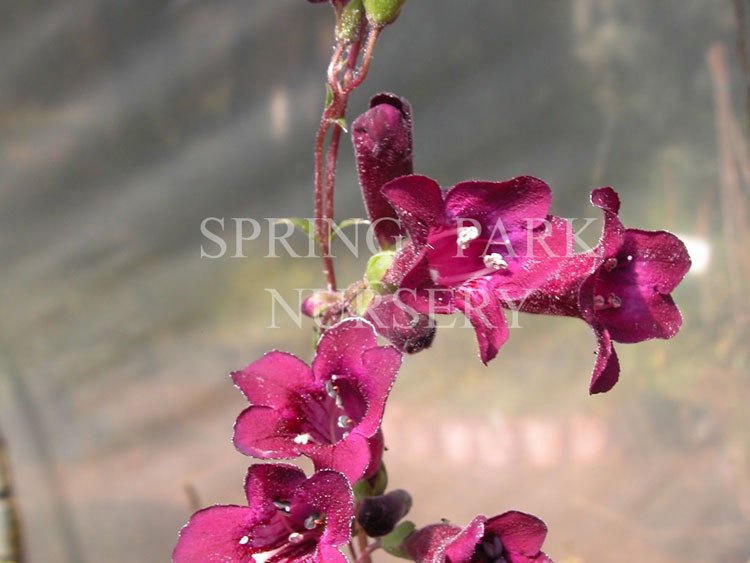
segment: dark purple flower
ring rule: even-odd
[[[509,335],[500,300],[510,301],[527,296],[553,274],[559,256],[566,256],[571,243],[567,221],[548,215],[551,196],[550,188],[542,181],[528,176],[515,178],[504,182],[488,182],[472,181],[459,183],[444,194],[436,182],[424,176],[413,175],[394,179],[383,188],[383,192],[398,214],[411,242],[400,252],[408,258],[397,261],[402,301],[419,312],[449,314],[460,309],[476,329],[482,362],[486,363],[494,357]]]
[[[604,211],[604,225],[600,241],[593,251],[563,259],[558,273],[519,305],[524,312],[571,316],[581,318],[591,326],[597,337],[598,351],[590,385],[590,393],[606,392],[614,386],[619,377],[619,361],[612,342],[633,343],[655,338],[669,339],[678,332],[682,321],[681,315],[670,294],[690,269],[690,259],[684,244],[674,235],[665,231],[648,231],[624,228],[618,216],[620,204],[618,195],[611,187],[595,189],[591,197],[593,204]]]
[[[338,549],[350,539],[354,503],[352,491],[346,478],[339,473],[328,470],[319,471],[307,480],[301,469],[285,464],[263,464],[250,467],[245,484],[248,506],[217,505],[196,512],[181,531],[173,556],[174,563],[204,563],[212,561],[255,562],[253,554],[273,552],[267,562],[345,563],[346,559]]]
[[[488,519],[483,516],[477,516],[465,529],[449,524],[436,524],[420,529],[407,538],[404,547],[407,553],[418,563],[553,563],[541,550],[547,531],[546,525],[537,517],[517,511],[511,511]]]
[[[370,109],[358,117],[352,124],[352,136],[361,188],[367,212],[379,244],[384,248],[393,247],[404,234],[395,211],[383,195],[381,189],[388,182],[398,177],[413,173],[412,155],[412,120],[411,107],[405,99],[389,93],[380,93],[370,100]]]
[[[250,401],[251,406],[241,413],[235,425],[234,444],[244,454],[266,459],[282,459],[304,455],[313,460],[316,469],[334,469],[343,473],[353,482],[372,469],[371,462],[382,444],[382,437],[378,437],[386,400],[394,381],[401,362],[401,354],[392,346],[380,347],[372,326],[361,318],[345,320],[327,330],[321,339],[311,368],[293,355],[278,351],[270,352],[242,370],[231,373],[234,382]]]

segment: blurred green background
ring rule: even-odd
[[[281,317],[272,330],[270,288],[293,300],[297,289],[323,285],[317,259],[263,258],[269,247],[264,237],[244,244],[244,258],[201,259],[203,218],[310,216],[312,209],[312,143],[324,96],[323,75],[331,49],[332,17],[329,8],[299,0],[38,0],[0,3],[0,427],[6,438],[29,562],[166,562],[196,494],[201,504],[242,502],[242,481],[249,462],[230,445],[233,420],[246,403],[226,375],[274,347],[310,357],[311,328]],[[462,525],[479,512],[490,515],[513,508],[538,514],[551,528],[545,548],[560,563],[750,561],[750,434],[748,197],[750,178],[743,77],[735,46],[737,25],[731,0],[480,0],[456,2],[408,0],[399,21],[384,32],[369,78],[351,101],[350,117],[364,111],[369,96],[385,89],[409,98],[415,113],[415,168],[447,186],[467,178],[498,179],[533,173],[553,186],[555,214],[574,217],[597,216],[588,205],[588,192],[597,185],[613,185],[621,193],[625,224],[686,235],[695,268],[675,293],[686,322],[675,340],[619,346],[622,380],[609,395],[587,397],[595,339],[582,321],[523,317],[507,345],[487,369],[478,360],[472,330],[441,329],[434,349],[407,359],[386,412],[386,459],[394,486],[409,489],[416,499],[411,518],[421,526],[444,517]],[[343,145],[336,200],[338,218],[363,216],[349,142]],[[362,264],[343,249],[337,265],[343,282],[358,278]]]

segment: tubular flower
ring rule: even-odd
[[[503,182],[468,181],[457,184],[444,194],[436,182],[424,176],[403,176],[386,184],[382,191],[398,214],[410,240],[400,253],[408,258],[394,262],[401,271],[393,276],[400,280],[400,296],[402,301],[419,312],[449,314],[460,309],[476,329],[482,362],[486,363],[494,357],[508,336],[508,328],[501,307],[501,300],[510,301],[526,297],[552,276],[561,256],[567,255],[570,244],[569,224],[563,219],[548,215],[552,193],[546,183],[532,177],[519,177]]]
[[[670,294],[689,270],[691,263],[685,246],[679,238],[666,231],[649,231],[625,228],[618,217],[620,202],[617,193],[610,187],[595,189],[591,195],[592,204],[604,211],[604,226],[598,245],[590,252],[563,259],[557,274],[519,305],[520,310],[533,313],[571,316],[581,318],[591,326],[597,338],[598,351],[590,385],[591,394],[609,391],[619,379],[619,361],[612,342],[634,343],[656,338],[668,339],[675,335],[681,327],[682,317]]]
[[[308,563],[343,563],[347,560],[338,549],[349,540],[354,507],[352,490],[346,478],[337,472],[326,470],[318,472],[308,479],[300,469],[287,464],[263,464],[250,467],[245,484],[248,506],[217,505],[196,512],[182,530],[173,553],[173,563],[203,563],[212,561],[255,562],[254,554],[271,552],[267,561],[273,563],[301,562]]]
[[[407,538],[404,544],[405,551],[418,563],[552,563],[551,559],[541,550],[547,531],[546,525],[537,517],[517,511],[510,511],[488,519],[483,516],[477,516],[465,529],[449,524],[437,524],[425,527],[415,532]]]
[[[342,472],[352,482],[377,469],[372,462],[382,449],[382,437],[378,434],[387,398],[401,363],[401,354],[391,346],[379,347],[372,325],[362,319],[354,318],[342,322],[327,330],[321,339],[311,367],[293,355],[278,351],[272,351],[242,370],[232,373],[234,382],[250,401],[251,406],[241,413],[235,424],[234,445],[244,454],[265,459],[281,459],[305,455],[313,461],[316,469],[332,469]]]

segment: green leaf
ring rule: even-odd
[[[363,316],[371,302],[374,298],[376,294],[375,292],[368,288],[363,290],[351,301],[350,306],[356,313],[359,316]]]
[[[406,559],[411,559],[402,547],[404,540],[415,531],[416,527],[414,523],[408,520],[402,522],[391,532],[382,538],[382,546],[385,551],[394,556]]]
[[[290,224],[292,225],[304,233],[309,237],[316,241],[318,240],[315,231],[314,221],[310,219],[293,217],[294,218],[287,218],[279,219],[277,222],[281,224]]]
[[[333,240],[338,236],[342,234],[344,229],[352,226],[356,226],[362,224],[367,224],[371,223],[368,220],[359,218],[350,218],[346,219],[339,223],[334,225],[331,231],[331,240]]]
[[[350,218],[344,220],[337,225],[337,229],[342,230],[351,226],[365,225],[370,224],[370,220],[359,218]]]

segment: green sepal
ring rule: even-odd
[[[402,545],[406,538],[414,532],[416,528],[415,524],[413,522],[406,520],[397,525],[391,532],[382,538],[382,548],[388,553],[396,557],[411,560],[411,557],[406,553],[402,547]]]
[[[387,470],[382,459],[377,474],[369,479],[361,479],[354,484],[353,489],[356,500],[360,500],[366,497],[382,495],[386,490],[388,483],[388,477]]]
[[[390,293],[390,289],[382,280],[393,262],[395,255],[395,251],[382,251],[370,257],[367,264],[365,274],[365,278],[370,289],[380,294]]]

